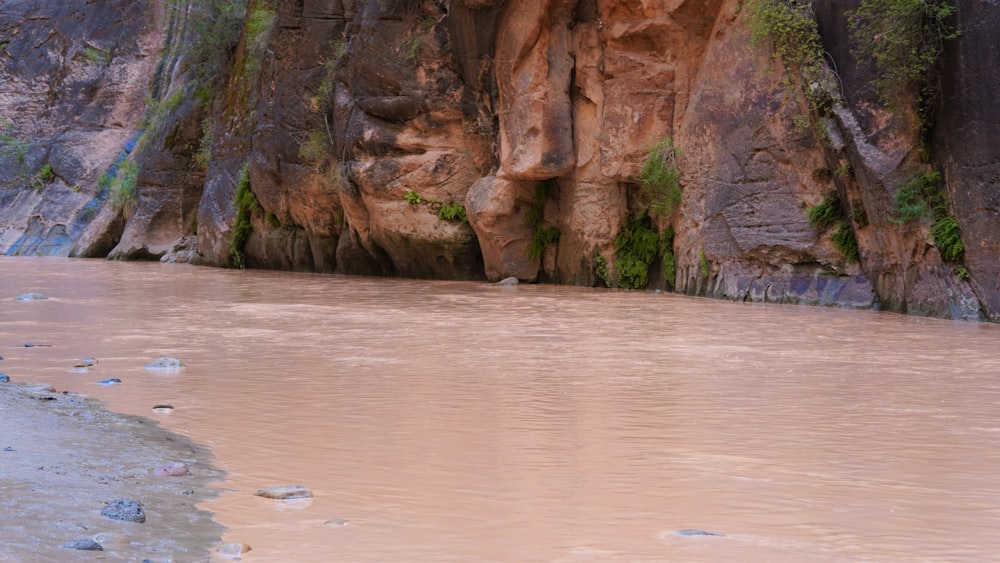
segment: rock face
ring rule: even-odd
[[[995,66],[999,9],[994,3],[956,1],[960,37],[946,45],[929,161],[922,159],[920,133],[911,110],[887,109],[872,91],[873,67],[854,62],[846,18],[858,1],[815,2],[813,12],[828,60],[828,78],[803,86],[830,99],[819,112],[802,97],[801,76],[773,56],[771,45],[750,42],[749,9],[739,0],[250,0],[228,13],[203,2],[90,4],[79,0],[55,6],[7,1],[0,19],[0,94],[0,249],[11,254],[53,254],[181,261],[210,265],[451,279],[506,279],[586,285],[618,285],[623,227],[643,220],[657,233],[676,233],[649,264],[650,287],[728,299],[865,307],[952,318],[1000,320],[1000,184]],[[941,187],[966,243],[961,259],[945,260],[932,237],[929,218],[900,225],[893,202],[906,179],[931,169],[942,172]],[[642,181],[642,168],[658,144],[671,139],[683,195],[669,212],[651,210],[656,197]],[[835,195],[844,216],[842,230],[809,224],[808,211]],[[846,232],[858,243],[857,259],[832,241]],[[130,200],[113,197],[130,172],[135,186]]]

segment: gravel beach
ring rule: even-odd
[[[153,419],[109,413],[98,401],[53,390],[50,386],[34,386],[15,382],[0,384],[0,562],[117,560],[121,561],[180,562],[210,561],[210,550],[220,543],[223,528],[212,521],[211,514],[195,506],[219,493],[207,484],[222,480],[223,473],[211,466],[211,453],[180,436],[161,429]],[[144,513],[144,522],[113,519],[112,508],[136,502]]]

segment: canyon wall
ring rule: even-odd
[[[0,15],[0,246],[5,253],[183,261],[214,266],[493,281],[512,276],[526,282],[653,288],[734,300],[874,308],[947,318],[1000,320],[1000,142],[996,25],[1000,6],[980,0],[957,1],[959,38],[946,42],[933,128],[919,128],[911,108],[886,108],[872,89],[874,67],[854,61],[846,20],[858,1],[814,2],[811,13],[822,41],[824,78],[807,81],[765,41],[752,41],[748,4],[735,0],[223,0],[198,2],[6,2]],[[934,170],[965,246],[963,255],[944,258],[928,217],[901,223],[894,201],[908,179]],[[679,178],[677,200],[644,182],[650,158],[661,159]],[[843,217],[836,227],[809,221],[810,211],[832,201]],[[810,103],[802,92],[823,95],[822,108]],[[844,236],[857,245],[845,252]]]

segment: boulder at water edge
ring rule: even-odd
[[[127,499],[116,499],[105,506],[101,513],[105,517],[116,520],[140,523],[145,523],[146,517],[143,506],[139,502]]]

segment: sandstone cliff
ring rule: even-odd
[[[995,72],[1000,5],[959,0],[954,20],[961,35],[945,43],[936,108],[921,115],[912,105],[888,108],[870,86],[880,71],[853,56],[847,21],[859,0],[814,1],[808,16],[822,43],[822,73],[808,76],[770,43],[751,40],[751,4],[735,0],[189,0],[178,2],[35,2],[5,0],[0,15],[0,249],[7,253],[175,260],[211,265],[452,279],[522,280],[594,286],[653,287],[727,299],[866,307],[950,318],[1000,320],[1000,86]],[[933,214],[899,220],[899,195],[918,177],[938,180],[940,216],[953,219],[965,252],[944,248]],[[648,187],[649,160],[677,174],[677,194]],[[809,221],[819,207],[840,214],[831,222]]]

